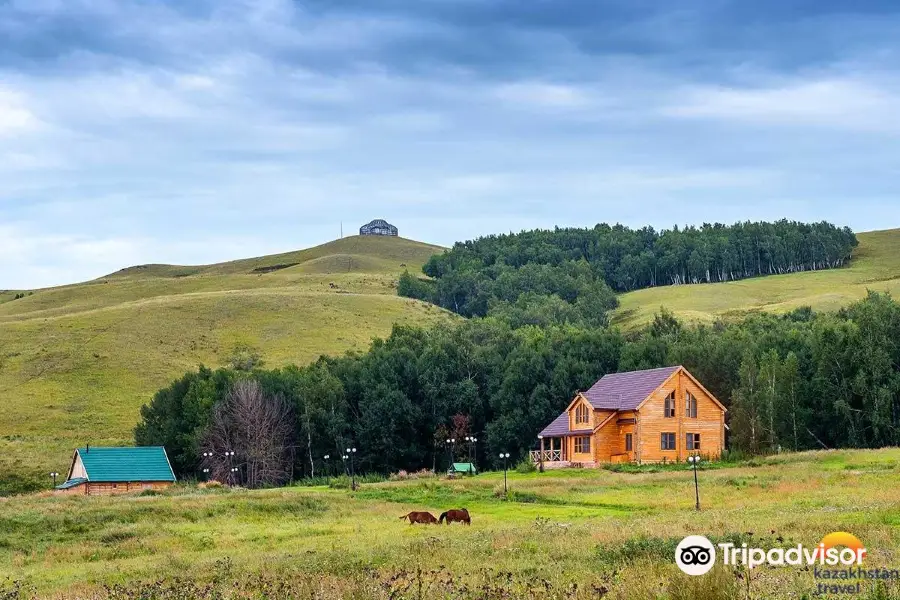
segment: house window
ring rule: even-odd
[[[576,412],[575,419],[576,424],[585,424],[589,423],[589,410],[587,406],[582,403],[576,408]]]
[[[674,432],[665,432],[661,434],[661,450],[667,451],[668,450],[676,450],[676,438]]]
[[[692,450],[696,451],[701,449],[700,434],[698,433],[686,433],[686,447],[688,450]]]
[[[626,452],[631,452],[633,449],[633,436],[630,432],[625,435],[625,448]]]
[[[664,407],[664,417],[669,418],[675,417],[675,393],[673,392],[666,397]]]
[[[697,399],[690,392],[686,392],[686,398],[685,413],[686,417],[691,418],[697,418]]]
[[[584,454],[589,454],[591,451],[590,436],[575,437],[575,453]]]

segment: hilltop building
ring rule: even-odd
[[[541,450],[531,452],[531,460],[548,468],[574,465],[593,466],[602,463],[634,462],[641,463],[683,461],[693,454],[715,459],[720,456],[724,448],[726,408],[701,383],[682,366],[606,375],[585,392],[578,392],[565,411],[539,434]]]
[[[376,219],[360,227],[359,234],[365,235],[398,236],[398,228],[381,219]]]
[[[66,482],[56,487],[58,494],[105,495],[134,491],[163,489],[172,485],[176,480],[164,447],[87,447],[75,450]]]

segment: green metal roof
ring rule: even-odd
[[[476,473],[476,469],[473,463],[453,463],[453,467],[452,470],[456,472],[472,473]]]
[[[141,447],[93,447],[76,449],[82,461],[89,481],[94,482],[172,481],[176,480],[164,448],[155,446]]]
[[[87,479],[83,478],[74,478],[63,483],[59,485],[54,488],[60,490],[72,488],[87,482]]]

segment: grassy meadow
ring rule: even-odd
[[[153,265],[130,268],[91,282],[36,291],[14,301],[15,292],[0,293],[0,494],[49,484],[48,471],[65,471],[73,448],[88,442],[99,446],[132,443],[132,429],[139,417],[139,409],[161,386],[201,363],[211,366],[225,365],[236,347],[257,348],[268,366],[303,364],[323,354],[339,354],[349,350],[365,350],[373,337],[387,335],[394,323],[427,324],[451,317],[445,311],[425,303],[396,296],[396,279],[406,269],[416,273],[438,247],[399,238],[353,236],[299,252],[200,267]]]
[[[503,473],[489,473],[461,480],[427,479],[366,484],[356,492],[324,486],[253,491],[183,486],[155,496],[90,497],[28,496],[0,499],[0,581],[8,595],[18,581],[18,597],[89,598],[258,598],[318,597],[328,598],[802,598],[816,588],[812,571],[794,567],[762,567],[749,572],[722,567],[698,579],[681,575],[673,561],[675,545],[688,534],[763,547],[813,546],[832,531],[850,531],[868,547],[867,567],[900,568],[900,448],[873,451],[828,451],[791,454],[734,464],[708,465],[700,472],[702,512],[694,512],[693,477],[686,465],[631,468],[628,472],[576,469],[509,475],[510,493],[503,497]],[[441,511],[464,506],[472,513],[472,526],[411,526],[397,518],[411,510]],[[900,598],[899,581],[859,598]]]
[[[860,244],[849,266],[841,269],[762,277],[735,282],[650,288],[627,293],[620,296],[620,306],[613,315],[612,322],[627,330],[649,323],[664,306],[684,321],[710,323],[719,318],[739,317],[755,312],[785,313],[803,306],[810,306],[819,311],[833,311],[865,297],[868,290],[893,293],[895,297],[900,295],[900,229],[857,234]]]

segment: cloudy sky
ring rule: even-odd
[[[0,289],[22,289],[94,278],[127,265],[153,262],[202,263],[300,248],[332,239],[375,217],[387,218],[407,237],[446,245],[488,233],[606,221],[638,226],[781,218],[829,220],[861,231],[900,226],[900,13],[898,3],[760,0],[753,2],[596,0],[0,0]]]

